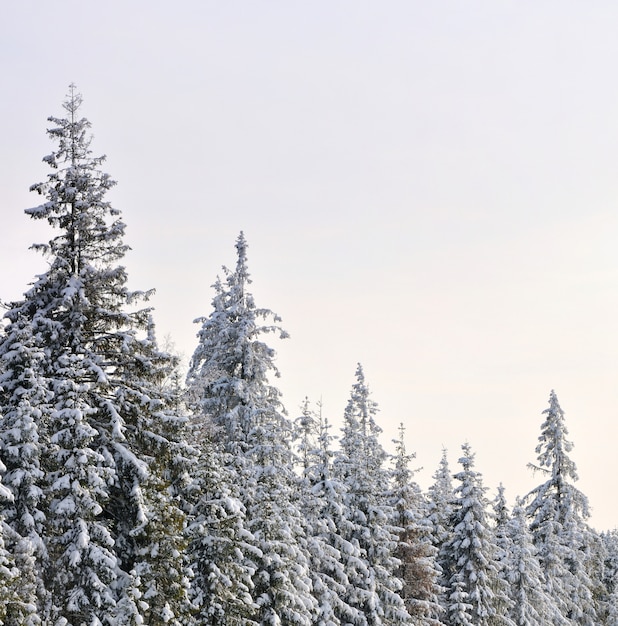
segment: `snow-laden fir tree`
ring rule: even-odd
[[[532,541],[532,536],[528,528],[523,505],[518,501],[511,518],[507,521],[505,526],[510,546],[510,553],[504,564],[503,572],[509,585],[509,592],[512,602],[509,613],[512,620],[516,626],[542,626],[550,624],[567,624],[566,620],[562,618],[553,598],[546,590],[544,575],[537,557],[537,552]]]
[[[294,421],[294,447],[300,468],[300,472],[306,480],[311,476],[311,470],[318,444],[318,440],[320,435],[320,426],[322,422],[322,409],[321,402],[318,407],[319,411],[318,415],[311,407],[309,398],[306,396],[301,406],[301,415]]]
[[[402,582],[396,574],[400,565],[396,555],[399,528],[392,525],[393,511],[387,500],[390,488],[388,470],[385,466],[387,456],[379,441],[380,427],[376,424],[377,405],[371,398],[360,363],[356,371],[356,378],[344,415],[343,433],[334,465],[337,478],[344,484],[346,491],[345,502],[348,520],[351,524],[350,535],[345,538],[360,548],[361,554],[366,561],[369,576],[356,587],[356,607],[363,613],[365,622],[368,626],[406,624],[411,620],[401,596]]]
[[[358,545],[344,538],[351,535],[352,525],[346,515],[344,486],[332,474],[332,439],[328,421],[322,414],[321,406],[317,415],[309,408],[308,399],[304,402],[301,418],[297,419],[299,447],[303,479],[301,511],[306,521],[307,547],[309,556],[313,590],[317,603],[316,626],[337,626],[341,624],[352,624],[363,623],[363,616],[354,605],[355,590],[369,575],[366,563],[362,558]]]
[[[273,333],[284,339],[289,335],[279,326],[280,318],[270,310],[256,307],[254,299],[248,288],[251,283],[247,262],[247,243],[242,231],[236,241],[237,261],[234,272],[223,266],[224,280],[218,278],[213,287],[215,291],[211,315],[194,320],[202,325],[198,335],[198,344],[191,359],[187,380],[188,390],[204,419],[209,421],[217,432],[217,439],[223,442],[225,450],[234,454],[249,448],[248,440],[261,414],[275,408],[279,411],[281,406],[280,391],[269,382],[269,376],[280,377],[274,361],[275,351],[264,342],[262,336]]]
[[[432,534],[434,545],[437,547],[441,546],[449,537],[451,532],[451,518],[453,513],[455,498],[451,472],[448,461],[447,452],[444,448],[438,468],[433,476],[434,481],[430,486],[427,493],[428,504],[427,505],[427,517],[432,527]]]
[[[426,514],[426,504],[419,486],[413,479],[413,472],[410,468],[410,463],[416,455],[407,453],[404,440],[405,429],[402,423],[399,430],[399,437],[395,442],[394,469],[392,479],[393,486],[390,498],[394,513],[393,522],[395,526],[400,528],[397,548],[395,554],[400,562],[397,573],[403,584],[401,594],[407,609],[415,624],[436,626],[442,623],[439,618],[442,612],[438,595],[440,589],[438,583],[440,572],[436,564],[437,549],[431,543],[431,529]]]
[[[437,551],[436,560],[436,565],[439,572],[440,596],[440,604],[446,608],[447,602],[444,594],[447,589],[449,577],[448,573],[449,555],[446,551],[447,542],[452,533],[452,518],[454,507],[455,497],[453,484],[447,456],[447,451],[443,449],[439,466],[433,476],[434,482],[430,485],[427,494],[426,518],[430,528],[430,535],[432,543]]]
[[[495,561],[500,575],[504,580],[508,580],[508,574],[510,559],[512,548],[512,542],[509,530],[509,523],[511,518],[505,495],[505,488],[501,482],[498,487],[498,491],[493,503],[494,533],[496,549]]]
[[[0,342],[0,353],[5,365],[3,408],[14,419],[31,405],[29,432],[30,448],[11,461],[8,473],[21,468],[30,473],[32,488],[18,489],[12,478],[8,486],[14,491],[16,512],[29,510],[33,515],[29,530],[24,529],[24,515],[18,512],[11,524],[33,538],[35,551],[42,552],[36,540],[36,532],[58,560],[42,563],[53,596],[46,606],[69,624],[117,620],[126,624],[143,622],[140,612],[146,607],[132,570],[140,558],[138,536],[161,511],[154,512],[162,503],[142,488],[159,470],[153,462],[153,453],[159,454],[167,445],[157,424],[166,405],[151,383],[160,371],[153,363],[155,352],[148,337],[150,309],[134,306],[148,294],[128,291],[126,270],[120,263],[128,248],[123,239],[125,228],[119,213],[105,198],[115,182],[100,169],[105,157],[92,157],[89,133],[90,123],[80,116],[81,97],[72,85],[64,106],[66,117],[51,117],[48,133],[57,148],[44,159],[51,169],[46,181],[31,186],[45,201],[27,212],[33,219],[46,221],[55,231],[48,243],[32,246],[48,257],[49,267],[35,281],[22,300],[9,306],[6,331]],[[15,380],[6,380],[32,367],[30,395],[18,394]],[[95,583],[79,587],[79,568],[91,568]],[[20,346],[29,348],[20,365],[10,354]],[[37,465],[54,482],[42,484],[37,477]],[[46,519],[39,514],[41,487],[46,505]],[[71,573],[55,570],[72,562]],[[165,506],[174,507],[173,500],[167,500]],[[65,586],[57,583],[66,575]],[[52,619],[50,611],[43,619]]]
[[[253,461],[254,492],[251,499],[247,502],[248,526],[255,538],[259,552],[255,559],[256,569],[254,580],[258,622],[265,625],[281,623],[308,626],[313,623],[317,605],[313,596],[304,522],[300,510],[301,505],[299,480],[293,470],[293,460],[291,450],[291,427],[278,419],[262,414],[262,423],[254,429],[249,452]]]
[[[585,520],[589,517],[588,498],[572,484],[579,479],[575,464],[569,456],[574,445],[567,439],[568,434],[562,410],[555,393],[552,389],[549,400],[549,407],[543,412],[545,416],[536,450],[538,463],[529,465],[535,472],[539,472],[547,479],[526,496],[526,510],[533,538],[545,577],[546,591],[555,599],[562,617],[567,619],[570,623],[591,626],[598,623],[592,591],[593,584],[588,572],[591,540],[590,531]]]
[[[462,446],[463,454],[459,461],[463,469],[454,476],[460,483],[455,489],[456,500],[452,519],[453,533],[444,546],[449,561],[444,565],[447,579],[447,625],[454,626],[473,624],[477,626],[511,626],[512,622],[508,616],[510,605],[504,580],[500,576],[495,560],[497,551],[494,534],[489,522],[487,510],[488,505],[481,475],[474,468],[474,456],[468,443]]]
[[[187,379],[190,396],[197,415],[210,428],[222,451],[231,455],[233,478],[240,486],[239,497],[247,513],[247,524],[255,551],[245,566],[252,570],[253,592],[256,609],[251,617],[259,624],[285,624],[310,625],[316,606],[312,596],[305,537],[299,509],[299,480],[294,472],[291,445],[292,426],[283,409],[279,390],[270,383],[269,376],[279,376],[274,363],[275,352],[262,340],[263,334],[276,333],[282,338],[288,335],[278,327],[279,318],[269,310],[257,308],[248,287],[251,282],[247,265],[247,244],[242,232],[236,241],[237,261],[234,272],[224,267],[225,281],[216,281],[212,314],[199,320],[202,326],[198,334],[198,344],[192,358]],[[272,319],[272,324],[262,323]]]

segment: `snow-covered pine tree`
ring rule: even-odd
[[[448,555],[448,562],[444,573],[448,576],[447,599],[448,622],[449,626],[460,626],[472,623],[476,626],[511,626],[512,622],[508,616],[510,604],[505,583],[500,577],[495,561],[497,550],[493,533],[488,520],[487,509],[488,503],[480,473],[474,470],[474,456],[468,443],[462,446],[463,454],[459,461],[463,469],[454,476],[460,482],[455,491],[456,498],[453,516],[453,534],[444,546],[444,553]]]
[[[295,449],[300,466],[300,472],[305,479],[309,479],[311,474],[311,468],[317,448],[317,442],[320,432],[320,425],[322,421],[322,407],[320,403],[319,408],[319,416],[311,408],[309,398],[306,396],[301,406],[301,415],[295,420],[294,427],[294,435]],[[304,483],[309,484],[309,480]]]
[[[275,351],[262,341],[263,334],[276,333],[282,338],[288,335],[278,327],[279,318],[269,310],[257,308],[248,287],[251,282],[247,265],[247,245],[243,232],[236,241],[237,261],[234,272],[224,268],[225,282],[218,280],[214,286],[213,311],[209,317],[198,320],[202,325],[187,377],[188,388],[194,407],[199,407],[197,418],[213,429],[215,439],[232,458],[234,479],[240,486],[239,497],[247,512],[248,527],[256,550],[245,566],[253,570],[254,597],[257,607],[252,618],[260,624],[294,624],[300,626],[311,624],[316,606],[312,596],[304,534],[298,501],[298,477],[294,474],[291,447],[291,425],[282,406],[280,391],[270,383],[269,376],[279,376],[274,361]],[[273,324],[261,323],[272,318]]]
[[[448,605],[448,600],[445,596],[449,579],[448,568],[450,561],[449,554],[445,552],[445,547],[452,534],[452,518],[454,507],[455,497],[446,449],[443,449],[439,466],[433,476],[434,481],[430,486],[427,492],[426,520],[430,528],[430,535],[432,543],[437,551],[436,564],[439,574],[438,582],[440,586],[439,595],[440,604],[445,610]]]
[[[446,541],[450,536],[452,529],[451,519],[453,513],[455,498],[451,472],[448,461],[447,452],[444,448],[438,468],[433,476],[434,481],[428,489],[427,496],[427,518],[431,526],[432,541],[435,547],[439,549]]]
[[[526,497],[526,509],[534,541],[545,577],[546,591],[554,598],[563,617],[575,625],[590,626],[598,623],[592,592],[593,584],[587,570],[587,563],[590,546],[590,531],[585,521],[589,515],[587,497],[572,484],[579,479],[575,464],[568,455],[574,446],[567,438],[568,432],[557,396],[552,389],[549,400],[549,408],[542,412],[545,416],[536,450],[538,463],[529,465],[532,470],[546,477],[545,482],[533,489]]]
[[[247,449],[249,438],[261,413],[274,407],[280,412],[281,404],[280,391],[269,383],[269,376],[280,377],[274,361],[275,351],[262,340],[263,335],[275,334],[283,339],[289,335],[278,325],[281,319],[270,310],[256,307],[253,295],[247,291],[251,281],[247,263],[247,242],[242,231],[236,241],[237,261],[234,272],[223,266],[225,281],[218,278],[213,287],[215,292],[211,315],[194,320],[202,325],[198,335],[198,344],[191,359],[187,380],[187,386],[194,403],[199,404],[201,419],[210,422],[217,432],[217,439],[223,442],[225,450],[234,454]]]
[[[508,578],[512,545],[512,541],[509,530],[510,515],[506,499],[504,486],[501,482],[498,487],[498,492],[493,502],[494,532],[496,551],[495,560],[500,575],[508,584]]]
[[[416,455],[407,453],[404,439],[405,429],[402,423],[399,429],[399,438],[395,442],[396,446],[394,460],[395,464],[392,479],[393,486],[390,498],[394,513],[393,522],[395,526],[400,528],[397,549],[394,555],[401,561],[397,573],[403,584],[401,594],[407,609],[415,624],[436,626],[442,623],[439,618],[442,612],[439,602],[438,593],[440,589],[438,583],[440,572],[436,564],[437,549],[431,544],[431,529],[426,516],[426,504],[419,486],[413,479],[413,472],[410,468],[410,463]]]
[[[335,475],[344,485],[346,490],[345,501],[347,517],[350,524],[350,535],[345,538],[359,547],[367,566],[369,578],[359,582],[356,589],[355,606],[363,613],[365,622],[368,626],[406,624],[411,620],[400,594],[403,584],[396,574],[400,564],[396,554],[399,528],[392,525],[393,513],[392,507],[388,503],[389,485],[389,472],[385,465],[387,456],[379,441],[380,427],[376,424],[377,405],[371,398],[360,363],[356,371],[356,378],[344,415],[343,434],[339,451],[334,462]]]
[[[31,437],[50,449],[42,469],[57,479],[45,496],[54,503],[44,524],[44,540],[60,555],[63,539],[69,547],[71,533],[75,533],[84,559],[88,553],[106,557],[97,560],[98,582],[88,591],[55,587],[62,596],[53,598],[51,603],[70,620],[82,620],[90,612],[102,621],[116,619],[128,624],[140,622],[138,595],[130,573],[137,560],[135,533],[147,525],[161,501],[152,501],[143,486],[159,469],[151,463],[153,450],[159,453],[167,444],[157,433],[157,448],[149,432],[159,433],[158,426],[143,434],[141,426],[160,419],[164,400],[156,395],[150,378],[158,376],[158,368],[153,366],[153,349],[148,337],[150,310],[134,306],[148,294],[128,291],[126,269],[119,263],[128,249],[123,240],[125,225],[105,197],[115,182],[99,169],[105,158],[91,156],[88,120],[80,117],[81,97],[72,85],[64,106],[66,118],[48,118],[53,125],[47,132],[58,147],[43,160],[52,168],[46,180],[31,187],[46,200],[40,205],[25,212],[34,219],[46,221],[57,233],[48,243],[32,246],[48,257],[50,266],[27,291],[23,300],[12,304],[6,316],[9,322],[0,344],[0,353],[5,362],[14,346],[32,343],[30,362],[36,362],[35,376],[44,386],[38,396]],[[11,391],[11,383],[5,380],[4,408],[14,412],[23,398]],[[87,490],[87,495],[72,498],[66,483],[71,475]],[[70,510],[69,501],[84,506],[85,518]],[[55,580],[54,562],[50,560],[46,569],[47,581]],[[112,605],[117,600],[124,613],[113,614]],[[65,554],[70,563],[78,558],[76,550]],[[61,464],[68,459],[76,465],[64,469]],[[82,448],[71,446],[73,436]],[[38,506],[35,497],[29,506]],[[36,468],[35,458],[29,467]]]
[[[357,544],[350,543],[343,537],[351,535],[351,524],[346,518],[344,486],[332,475],[332,438],[328,421],[322,414],[321,404],[317,415],[309,407],[308,400],[304,401],[301,417],[297,420],[298,426],[299,451],[303,476],[301,511],[306,522],[307,545],[312,579],[313,595],[317,602],[317,616],[314,622],[315,626],[334,626],[363,623],[362,615],[351,600],[355,595],[355,586],[367,578],[369,574]]]
[[[291,445],[291,424],[279,412],[262,412],[250,438],[249,457],[253,463],[252,473],[254,482],[254,491],[247,503],[248,526],[256,540],[259,552],[255,559],[256,569],[254,577],[258,622],[264,626],[279,623],[306,626],[313,624],[318,604],[311,594],[312,588],[304,524],[300,509],[300,490],[299,479],[294,472]]]
[[[512,602],[509,613],[512,620],[516,626],[544,626],[550,624],[568,624],[561,615],[552,596],[547,593],[543,574],[530,533],[522,504],[518,501],[512,516],[506,523],[505,527],[510,544],[510,554],[502,570],[509,585],[509,592]]]

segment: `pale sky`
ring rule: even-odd
[[[360,1],[108,0],[104,2],[24,0],[4,3],[0,25],[2,234],[0,300],[18,299],[44,263],[28,246],[48,238],[48,232],[22,214],[39,199],[27,189],[48,174],[41,160],[54,146],[45,134],[48,115],[62,115],[61,103],[72,81],[84,96],[83,114],[93,123],[93,153],[109,156],[105,168],[118,183],[109,198],[123,214],[132,251],[126,260],[132,289],[157,288],[155,317],[161,338],[168,334],[188,358],[196,344],[194,318],[210,313],[211,287],[223,264],[234,267],[234,240],[242,229],[249,242],[249,260],[256,303],[280,313],[291,339],[270,342],[279,353],[280,385],[289,414],[294,418],[305,395],[323,402],[325,414],[338,426],[360,360],[380,411],[386,448],[402,420],[406,425],[408,450],[417,452],[418,482],[427,488],[445,446],[454,472],[463,442],[470,442],[491,498],[501,481],[511,502],[543,480],[529,472],[551,388],[555,389],[565,414],[580,476],[578,487],[589,497],[596,529],[618,527],[618,505],[613,482],[618,472],[618,203],[618,83],[616,79],[618,2],[428,1],[424,0]]]

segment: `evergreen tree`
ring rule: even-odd
[[[468,444],[464,444],[462,448],[464,455],[459,459],[463,469],[454,476],[461,483],[455,488],[456,501],[453,516],[453,534],[445,545],[449,558],[448,568],[445,572],[448,576],[448,602],[449,626],[458,626],[471,623],[479,626],[512,625],[508,616],[509,602],[506,586],[500,576],[495,561],[497,549],[487,515],[487,502],[481,476],[474,468],[474,456]]]
[[[322,420],[321,411],[323,407],[319,406],[320,416],[316,416],[315,412],[310,407],[310,403],[309,398],[305,397],[301,407],[301,415],[295,420],[294,429],[294,435],[295,447],[300,464],[300,472],[306,480],[308,485],[311,474],[311,468],[315,456],[320,434],[320,427]]]
[[[253,296],[247,290],[251,282],[247,264],[247,243],[242,231],[236,241],[237,261],[234,272],[224,267],[225,281],[218,279],[214,285],[215,293],[212,303],[213,310],[209,316],[196,319],[202,325],[198,335],[198,344],[191,359],[187,380],[187,386],[194,405],[197,403],[204,420],[212,422],[212,426],[217,432],[216,438],[224,442],[224,449],[233,454],[247,450],[250,436],[262,413],[272,410],[281,411],[280,391],[269,383],[268,376],[280,377],[274,361],[275,351],[262,341],[262,336],[273,333],[284,339],[289,335],[277,325],[281,319],[270,310],[256,307]],[[272,319],[272,324],[260,322]]]
[[[509,531],[510,514],[506,500],[504,486],[500,482],[497,495],[493,503],[494,531],[496,550],[495,560],[501,578],[508,583],[509,569],[513,546],[511,535]]]
[[[332,626],[362,623],[362,614],[354,605],[355,589],[369,574],[357,544],[347,541],[345,537],[351,535],[351,524],[346,517],[344,486],[332,474],[332,439],[328,422],[322,415],[321,407],[318,415],[311,411],[307,399],[303,406],[302,415],[298,420],[303,482],[302,512],[306,522],[307,545],[312,579],[313,594],[317,602],[318,612],[315,622],[316,626]]]
[[[255,560],[257,568],[254,576],[258,623],[266,625],[282,623],[303,626],[312,624],[317,605],[311,593],[312,589],[304,526],[300,510],[298,477],[294,474],[291,447],[291,424],[282,421],[275,415],[270,416],[262,413],[262,423],[254,429],[249,452],[253,461],[254,490],[247,504],[249,527],[256,540],[259,552]]]
[[[248,288],[250,280],[247,264],[247,244],[242,232],[236,241],[237,261],[234,272],[224,268],[225,282],[217,279],[211,316],[197,320],[202,326],[198,334],[198,344],[192,358],[187,380],[192,405],[207,429],[212,429],[214,439],[232,461],[233,478],[240,486],[239,497],[247,513],[247,525],[254,550],[245,567],[252,571],[254,601],[257,607],[252,618],[260,624],[280,623],[309,624],[315,611],[315,602],[312,596],[303,526],[298,507],[298,479],[294,473],[291,446],[291,425],[281,404],[280,391],[269,382],[269,375],[279,376],[274,361],[275,352],[260,339],[264,334],[277,333],[281,338],[288,335],[278,327],[279,318],[269,310],[257,308]],[[273,325],[260,323],[272,318]]]
[[[434,545],[439,548],[449,537],[451,532],[451,520],[454,508],[455,497],[451,474],[447,456],[447,451],[443,449],[439,466],[433,476],[434,481],[428,490],[428,494],[427,517],[431,525],[433,541]]]
[[[343,483],[347,491],[345,501],[348,519],[351,523],[350,535],[345,539],[358,545],[367,565],[368,578],[361,582],[356,589],[356,606],[363,613],[366,624],[370,626],[403,624],[408,622],[410,618],[400,594],[403,584],[396,574],[401,562],[395,557],[399,528],[392,526],[393,511],[387,500],[390,488],[388,471],[384,466],[387,457],[378,439],[381,430],[375,420],[378,406],[371,398],[360,363],[356,371],[356,379],[344,415],[344,424],[340,450],[335,462],[336,475]]]
[[[30,188],[46,199],[41,205],[26,211],[33,219],[46,221],[57,233],[48,243],[32,246],[49,258],[49,267],[27,291],[23,300],[12,304],[6,316],[9,323],[0,344],[0,354],[5,364],[3,407],[9,420],[22,419],[29,443],[10,464],[11,488],[16,496],[12,526],[32,539],[36,555],[43,553],[36,536],[43,534],[43,544],[54,555],[43,566],[53,597],[46,604],[70,623],[86,619],[140,624],[143,607],[133,567],[141,561],[139,534],[164,513],[158,509],[164,503],[146,488],[161,470],[152,459],[171,443],[160,432],[165,402],[152,383],[160,373],[149,333],[150,309],[134,307],[149,294],[128,291],[126,269],[119,263],[128,249],[123,240],[125,228],[119,213],[105,198],[115,182],[100,169],[105,157],[93,157],[90,149],[89,122],[79,116],[82,99],[72,85],[65,104],[66,118],[48,118],[53,125],[47,132],[58,147],[43,160],[52,168],[46,180]],[[48,516],[45,520],[40,513],[41,484],[47,491]],[[18,392],[17,376],[29,376],[26,394]],[[84,573],[55,571],[72,563],[84,568]],[[12,476],[29,475],[24,488],[17,488]],[[39,471],[54,480],[42,485]],[[86,586],[86,567],[92,567],[92,578]],[[13,353],[19,345],[22,354],[16,360]]]
[[[543,626],[548,624],[567,623],[561,616],[557,608],[553,597],[547,593],[543,574],[526,520],[523,506],[518,502],[512,517],[506,524],[506,528],[511,547],[509,557],[505,564],[503,571],[509,584],[511,602],[510,617],[516,626]]]
[[[425,506],[420,488],[413,480],[413,473],[408,466],[415,455],[407,454],[404,439],[405,428],[401,423],[399,432],[401,436],[395,442],[396,446],[391,501],[394,512],[393,524],[400,528],[397,547],[395,554],[400,563],[397,573],[403,584],[401,595],[404,600],[408,612],[416,624],[436,625],[442,623],[438,620],[441,612],[438,596],[439,588],[437,581],[440,573],[435,561],[437,550],[431,543],[431,528],[426,519]]]
[[[552,389],[549,401],[549,408],[544,411],[545,419],[536,449],[538,464],[529,464],[533,470],[544,475],[547,480],[527,494],[527,512],[534,541],[545,577],[546,590],[556,601],[561,615],[572,623],[590,626],[598,622],[592,595],[593,584],[587,572],[587,563],[590,547],[590,532],[585,521],[589,515],[587,498],[573,484],[578,478],[575,464],[569,456],[573,446],[567,438],[568,432],[557,396]]]
[[[444,595],[447,590],[450,575],[448,571],[450,562],[450,556],[447,551],[447,543],[452,534],[452,526],[455,497],[446,450],[443,448],[440,464],[433,476],[434,480],[433,484],[429,487],[427,495],[427,521],[430,528],[430,535],[432,543],[437,551],[436,564],[439,574],[438,581],[440,585],[439,597],[442,608],[448,607],[448,600]]]

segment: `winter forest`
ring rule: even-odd
[[[34,278],[21,300],[7,304],[0,340],[0,623],[12,626],[184,625],[311,626],[457,626],[618,625],[618,534],[589,527],[587,498],[579,489],[563,412],[553,390],[540,420],[540,433],[530,468],[540,484],[509,507],[502,487],[491,499],[477,470],[472,444],[463,444],[451,468],[446,450],[426,492],[415,482],[414,455],[406,449],[403,424],[394,454],[387,454],[380,439],[378,412],[361,365],[357,366],[340,432],[334,432],[318,404],[307,399],[297,415],[287,415],[276,382],[275,352],[266,340],[287,336],[276,313],[257,305],[251,293],[246,238],[241,231],[236,241],[236,266],[215,280],[212,306],[199,321],[195,349],[185,375],[176,356],[159,347],[148,291],[129,291],[123,259],[127,250],[121,213],[105,199],[114,182],[90,148],[90,124],[81,111],[82,98],[72,85],[61,117],[49,117],[52,152],[43,159],[50,169],[46,180],[31,186],[42,202],[25,214],[50,225],[53,237],[32,247],[47,258],[48,270]]]

